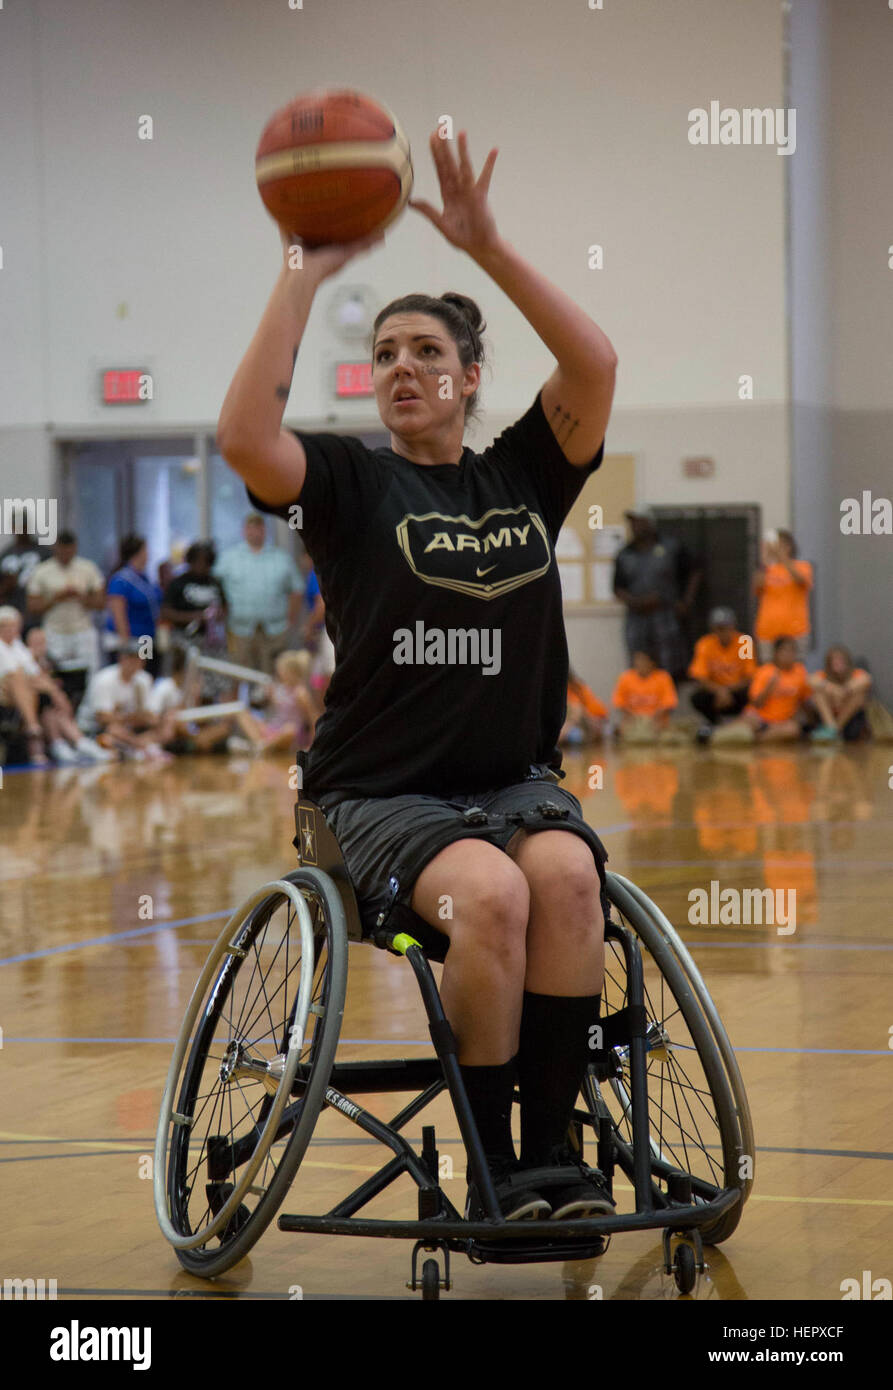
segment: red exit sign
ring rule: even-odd
[[[367,397],[374,396],[374,389],[372,383],[372,370],[370,362],[344,362],[336,364],[336,371],[335,394],[337,398],[358,397]]]
[[[144,369],[111,369],[102,372],[102,400],[104,404],[143,403],[152,399],[151,378]]]

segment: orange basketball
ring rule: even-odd
[[[394,116],[373,99],[353,90],[320,90],[302,94],[274,114],[263,131],[256,151],[256,180],[263,203],[279,225],[309,247],[350,242],[382,229],[394,220],[402,210],[413,186],[409,142]]]

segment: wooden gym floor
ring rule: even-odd
[[[0,799],[0,1013],[3,1105],[0,1132],[4,1238],[1,1277],[57,1279],[60,1297],[286,1297],[299,1284],[305,1298],[407,1298],[410,1243],[287,1235],[271,1226],[246,1261],[211,1286],[184,1274],[156,1225],[148,1170],[161,1091],[177,1028],[206,953],[229,910],[256,886],[295,866],[287,761],[205,760],[5,774]],[[862,746],[845,750],[591,750],[568,759],[568,782],[610,851],[610,866],[637,882],[659,903],[690,945],[735,1047],[750,1100],[756,1139],[756,1184],[738,1229],[726,1244],[708,1251],[709,1273],[694,1292],[696,1298],[840,1300],[843,1279],[893,1278],[893,1112],[889,1104],[893,1029],[893,834],[890,748]],[[662,1273],[659,1235],[617,1235],[605,1257],[588,1264],[474,1267],[456,1255],[451,1267],[457,1297],[486,1299],[601,1297],[626,1301],[678,1296]],[[410,969],[370,947],[354,947],[340,1059],[426,1055],[427,1032]],[[384,1160],[344,1117],[327,1111],[283,1211],[323,1211]],[[773,928],[689,926],[689,891],[713,882],[726,887],[796,889],[797,930],[782,936]],[[442,1097],[425,1116],[437,1124],[440,1152],[455,1155],[455,1176],[447,1186],[457,1206],[464,1200],[464,1168],[450,1105]],[[370,1215],[414,1215],[414,1195],[407,1184],[380,1196]],[[590,792],[586,768],[594,760],[604,765],[604,788]],[[399,1107],[394,1096],[368,1102],[385,1118]]]

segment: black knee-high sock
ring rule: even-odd
[[[524,1168],[547,1164],[554,1149],[565,1142],[574,1106],[592,1051],[590,1047],[590,1028],[598,1022],[601,995],[583,996],[553,996],[524,992],[518,1065],[521,1100],[521,1163]]]
[[[499,1163],[516,1158],[511,1131],[511,1113],[516,1074],[516,1057],[503,1064],[494,1066],[459,1064],[462,1077],[488,1162]]]

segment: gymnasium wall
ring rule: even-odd
[[[893,10],[879,0],[875,3],[837,4],[833,6],[831,75],[832,107],[832,186],[828,216],[833,255],[831,332],[835,415],[832,439],[830,519],[838,604],[838,627],[856,654],[870,654],[875,681],[886,703],[893,704],[893,534],[840,534],[840,502],[849,497],[893,500],[893,179]]]

